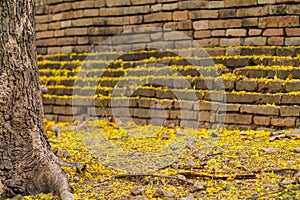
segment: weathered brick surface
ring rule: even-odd
[[[253,118],[253,122],[255,125],[268,126],[271,124],[271,119],[270,117],[260,116],[254,116]]]
[[[295,46],[300,45],[300,9],[298,4],[290,0],[218,0],[208,1],[188,0],[184,1],[172,0],[89,0],[54,0],[40,1],[36,0],[36,33],[38,53],[46,54],[79,52],[96,51],[103,51],[99,45],[109,37],[122,32],[143,28],[150,30],[149,34],[130,35],[113,40],[114,46],[110,51],[118,51],[132,48],[141,49],[190,48],[192,44],[202,47],[208,47],[221,46],[226,48],[215,50],[206,50],[210,56],[219,56],[226,55],[234,57],[226,59],[217,58],[213,60],[216,64],[222,64],[226,66],[227,70],[219,69],[220,74],[232,69],[251,80],[219,79],[213,79],[205,78],[206,81],[191,77],[186,80],[197,90],[193,91],[158,90],[154,89],[138,90],[134,92],[134,100],[129,102],[129,109],[124,108],[124,101],[111,102],[97,101],[95,109],[90,102],[81,102],[89,107],[82,110],[79,104],[75,109],[76,117],[83,119],[88,115],[93,116],[113,116],[111,107],[115,108],[114,115],[128,119],[132,118],[137,123],[161,123],[163,119],[184,126],[191,124],[196,127],[215,127],[225,117],[225,127],[234,128],[285,128],[299,126],[300,104],[299,96],[296,92],[300,91],[300,84],[296,81],[286,81],[292,77],[296,80],[300,78],[300,71],[295,69],[291,71],[280,69],[269,70],[247,69],[242,67],[256,65],[284,65],[299,66],[300,62],[296,56],[300,54],[299,48],[228,48],[230,46],[258,46],[262,45]],[[63,98],[51,99],[43,99],[46,117],[68,121],[73,120],[72,100]],[[164,28],[179,31],[194,40],[182,40],[173,32],[156,33],[156,28]],[[267,58],[259,59],[237,58],[241,55],[246,56],[256,55],[279,56],[291,56],[295,58]],[[180,81],[164,79],[161,83],[169,87],[184,89]],[[48,90],[51,94],[72,95],[72,90],[52,89]],[[272,78],[276,75],[279,80],[263,82],[252,78]],[[182,61],[162,61],[165,66],[175,64],[182,65]],[[203,66],[212,65],[207,57],[200,62]],[[115,85],[113,81],[103,81],[101,84],[111,87]],[[205,76],[220,76],[213,72],[200,72]],[[72,86],[74,81],[63,80],[60,84]],[[190,56],[194,54],[185,50],[180,52],[185,56]],[[99,90],[101,94],[107,95],[111,92]],[[264,106],[260,104],[274,104],[277,106]],[[56,81],[49,81],[50,85],[55,85]],[[131,96],[130,91],[124,95]],[[54,70],[60,67],[53,65]],[[66,60],[64,56],[58,59]],[[42,66],[44,70],[49,66]],[[71,67],[65,64],[66,69]]]
[[[278,127],[295,127],[296,119],[297,118],[288,117],[286,118],[272,118],[271,121],[271,125]]]

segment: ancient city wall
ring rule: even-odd
[[[224,123],[227,128],[292,128],[300,126],[300,75],[299,71],[300,59],[300,8],[298,0],[227,0],[219,1],[197,0],[184,1],[168,0],[88,0],[84,1],[64,0],[38,0],[36,6],[36,20],[37,42],[41,80],[49,89],[49,93],[44,96],[45,117],[61,121],[69,121],[91,117],[117,117],[125,120],[129,118],[140,124],[155,123],[174,123],[184,127],[192,125],[209,128]],[[121,42],[129,45],[149,49],[145,51],[126,54],[116,51],[98,52],[90,56],[83,52],[100,51],[98,45],[111,36],[133,29],[155,27],[179,31],[190,37],[199,49],[184,49],[186,42],[173,37],[167,31],[160,35],[151,32]],[[86,79],[91,84],[96,83],[93,98],[80,97],[75,101],[71,97],[79,83],[87,84]],[[162,42],[171,36],[173,42],[161,43],[178,52],[183,49],[186,55],[194,55],[187,63],[185,56],[179,57],[175,53],[151,49],[156,41]],[[180,83],[181,78],[176,75],[166,76],[163,71],[166,67],[158,68],[157,63],[172,67],[190,84],[191,90],[182,87]],[[104,73],[96,70],[92,72],[85,69],[85,62],[99,62],[99,60],[109,62]],[[207,54],[196,57],[194,51],[203,49]],[[190,67],[192,61],[202,59],[200,65]],[[86,75],[79,80],[75,73],[79,71]],[[122,95],[113,97],[113,91],[121,90]],[[131,87],[133,80],[140,80],[136,88]],[[101,77],[97,79],[86,78],[98,76],[100,72]],[[180,92],[184,94],[180,99],[176,95]],[[161,83],[154,86],[151,81]],[[88,93],[90,86],[83,89]],[[160,75],[154,78],[150,74]],[[118,59],[108,60],[113,57]]]

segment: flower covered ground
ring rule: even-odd
[[[300,199],[300,130],[296,129],[271,132],[250,130],[246,131],[219,129],[212,130],[202,129],[182,129],[172,124],[166,127],[159,127],[150,125],[140,126],[130,123],[123,123],[115,119],[67,123],[57,123],[45,120],[45,128],[53,151],[64,161],[71,163],[78,163],[77,167],[62,167],[67,174],[72,191],[76,199],[180,199],[184,200],[197,199]],[[59,199],[53,194],[41,194],[36,196],[28,196],[24,199]]]

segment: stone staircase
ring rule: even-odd
[[[88,118],[103,117],[117,117],[124,121],[133,121],[138,124],[148,124],[165,125],[171,123],[184,127],[195,127],[214,128],[219,127],[247,129],[270,129],[293,128],[300,126],[300,66],[300,47],[263,46],[215,47],[198,49],[194,48],[186,49],[173,49],[162,51],[149,49],[135,52],[111,52],[72,54],[40,55],[39,60],[40,76],[42,83],[48,87],[49,93],[44,95],[45,118],[61,121],[84,120]]]

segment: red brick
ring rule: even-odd
[[[37,46],[56,46],[57,44],[57,39],[55,38],[51,38],[47,39],[43,39],[37,40]]]
[[[285,38],[283,37],[270,37],[269,39],[268,37],[267,44],[270,45],[284,45],[284,42]]]
[[[287,5],[286,10],[287,14],[295,14],[299,15],[300,13],[300,9],[299,4],[295,4],[293,5]],[[295,1],[290,1],[293,2]]]
[[[273,126],[282,127],[295,127],[296,122],[296,118],[288,117],[284,118],[273,118],[271,119],[271,123]]]
[[[127,6],[131,5],[131,4],[130,0],[108,0],[107,2],[106,0],[106,5],[109,7],[123,6]]]
[[[300,28],[286,28],[286,35],[289,36],[300,36]]]
[[[162,10],[166,11],[164,10],[174,10],[178,9],[178,3],[177,2],[175,3],[168,4],[164,4],[163,3]]]
[[[100,8],[100,16],[119,16],[124,14],[124,8],[122,7],[113,7],[111,8]]]
[[[272,29],[267,29],[263,32],[263,36],[281,36],[285,33],[284,32],[283,28],[275,29],[274,29],[270,28]]]
[[[250,38],[246,38],[245,41],[245,45],[266,45],[267,41],[267,38],[265,37],[248,37]]]
[[[209,28],[209,21],[207,20],[203,20],[201,21],[197,21],[193,22],[193,26],[194,30],[204,30]]]
[[[215,8],[224,8],[224,1],[209,1],[208,8],[212,9]]]
[[[289,45],[287,46],[292,45],[296,45],[294,46],[299,45],[300,45],[300,37],[293,37],[289,38],[286,38],[285,41],[285,45]]]
[[[158,12],[160,13],[155,13],[149,14],[144,16],[144,22],[155,22],[166,21],[170,21],[172,18],[172,13],[170,12]]]
[[[228,28],[242,27],[242,19],[229,19],[225,20],[213,20],[209,21],[209,28],[211,29]]]
[[[251,29],[248,31],[248,35],[251,36],[256,36],[261,35],[262,31],[262,29]]]
[[[129,20],[130,22],[130,24],[138,24],[142,23],[143,17],[144,16],[139,15],[141,16],[130,16]]]
[[[212,36],[225,36],[225,30],[212,30],[211,33]]]
[[[150,10],[152,12],[157,12],[162,10],[162,4],[153,4],[155,5],[151,5]]]
[[[77,1],[72,3],[72,8],[75,9],[89,8],[93,8],[94,6],[94,0],[86,0],[84,1]]]
[[[107,17],[106,20],[106,24],[109,25],[126,25],[130,23],[130,18],[129,16],[125,16],[123,17],[109,17],[111,18]]]
[[[268,14],[268,10],[267,7],[254,7],[252,8],[241,8],[237,9],[236,16],[239,17],[243,17],[260,16],[264,16]]]
[[[87,17],[92,16],[99,16],[99,9],[85,9],[83,12],[83,16]]]
[[[219,46],[220,42],[218,38],[212,38],[208,39],[205,39],[195,40],[195,45],[203,47]]]
[[[207,38],[211,37],[211,31],[210,30],[206,30],[204,31],[195,31],[194,34],[194,38],[198,39]]]
[[[248,27],[246,28],[251,27],[257,27],[258,25],[258,18],[243,18],[242,21],[242,27]]]
[[[254,116],[250,115],[233,114],[227,113],[229,114],[221,114],[217,115],[217,122],[221,122],[222,120],[223,119],[224,119],[224,123],[229,124],[242,124],[240,125],[244,124],[245,125],[252,124],[252,117]],[[224,118],[225,116],[225,120]]]
[[[147,5],[156,3],[156,0],[131,0],[131,4],[134,5],[143,5],[147,4]]]
[[[206,1],[190,0],[186,0],[188,1],[179,1],[178,8],[183,9],[192,9],[201,8],[201,9],[209,7],[208,6],[208,2]]]
[[[82,18],[80,19],[76,19],[71,21],[72,26],[88,26],[93,25],[93,18]]]
[[[239,38],[223,38],[221,39],[220,40],[220,46],[240,46],[241,44],[241,39]]]
[[[130,15],[135,14],[133,15],[144,13],[149,13],[150,11],[150,6],[148,5],[144,5],[146,6],[134,6],[126,7],[122,8],[124,9],[124,15]]]
[[[282,106],[280,109],[280,116],[286,117],[288,116],[292,116],[299,117],[300,112],[300,108],[295,106]]]
[[[37,23],[44,23],[52,21],[52,15],[37,15],[39,16],[35,16],[35,19]]]
[[[190,19],[205,19],[218,18],[219,14],[218,10],[199,10],[195,11],[189,11],[188,14]]]
[[[253,121],[255,125],[268,126],[271,124],[271,119],[270,117],[258,116],[254,116]]]
[[[224,0],[225,6],[226,7],[235,7],[246,6],[253,5],[257,5],[257,1],[255,0]]]
[[[236,17],[236,15],[237,9],[222,9],[220,10],[219,11],[219,18],[232,18]]]
[[[35,30],[38,31],[48,30],[48,24],[43,24],[37,23],[35,27]]]
[[[54,35],[54,31],[44,31],[42,32],[38,32],[36,33],[36,37],[37,39],[46,38],[52,38]]]
[[[66,36],[81,35],[87,35],[87,28],[85,27],[81,27],[83,28],[71,28],[65,29],[65,34]]]
[[[188,11],[175,11],[173,14],[173,20],[187,20],[188,18]]]
[[[61,11],[71,10],[72,6],[72,4],[70,3],[61,3],[63,4],[58,4],[50,7],[50,10],[53,12],[51,13],[63,12]]]
[[[264,17],[259,19],[259,26],[260,28],[275,27],[290,27],[299,26],[299,16],[273,16],[271,17]]]
[[[63,38],[57,38],[57,44],[62,45],[74,45],[78,42],[77,41],[76,37],[67,37]]]
[[[227,29],[226,32],[226,36],[234,36],[232,37],[246,36],[247,32],[246,29]]]
[[[88,44],[89,40],[89,38],[87,37],[78,37],[77,40],[78,44]]]
[[[48,47],[48,51],[47,52],[48,54],[52,54],[61,53],[62,49],[61,47]]]
[[[54,33],[54,37],[61,37],[65,35],[65,30],[55,30]]]
[[[258,0],[258,4],[274,4],[275,2],[275,0]]]

